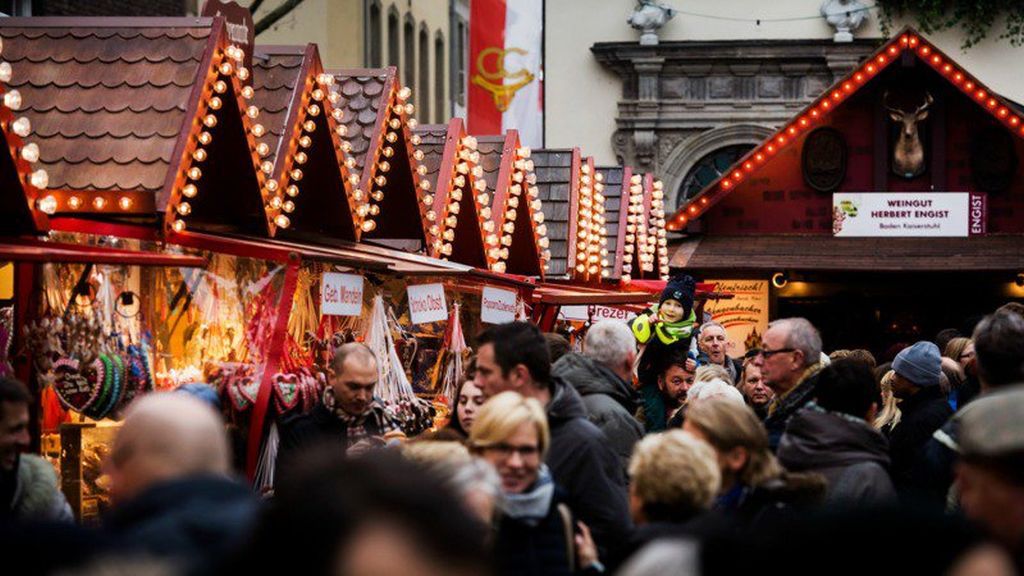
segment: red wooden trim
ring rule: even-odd
[[[443,239],[443,234],[447,227],[445,223],[449,198],[454,187],[454,178],[455,168],[459,160],[458,153],[461,147],[461,129],[458,118],[453,118],[448,125],[442,158],[437,175],[437,180],[434,184],[434,201],[431,208],[436,213],[436,218],[433,224],[438,226],[439,234],[434,240]],[[439,258],[442,256],[439,251],[435,249],[432,242],[428,241],[427,252],[431,257]],[[471,184],[471,173],[466,176],[467,182]]]
[[[631,185],[630,181],[632,177],[632,168],[624,165],[623,170],[622,186],[620,194],[619,223],[618,221],[616,250],[613,265],[614,270],[613,273],[617,278],[621,278],[622,272],[626,226],[628,225],[629,189]]]
[[[59,231],[112,236],[142,240],[156,241],[160,238],[157,229],[146,226],[96,221],[71,217],[52,217],[50,221],[52,230]]]
[[[14,266],[15,297],[14,304],[15,323],[12,335],[11,351],[19,351],[24,343],[22,330],[18,327],[27,326],[30,320],[35,316],[35,312],[38,308],[36,285],[36,277],[38,270],[36,262],[16,262]],[[37,395],[39,391],[34,389],[32,378],[33,374],[33,363],[30,359],[26,358],[19,362],[15,362],[15,373],[18,379],[30,386]],[[33,426],[32,431],[38,430],[38,426]],[[33,439],[37,435],[33,434]]]
[[[360,241],[362,234],[361,226],[362,220],[359,216],[357,210],[360,203],[355,200],[354,195],[355,186],[349,180],[351,173],[346,163],[349,153],[344,152],[341,148],[342,137],[336,132],[339,122],[334,119],[333,112],[335,106],[330,100],[329,95],[331,91],[330,86],[321,86],[327,96],[321,103],[322,113],[325,117],[332,146],[346,198],[345,202],[348,207],[354,230],[354,241]],[[329,74],[336,79],[336,75],[325,70],[316,44],[310,44],[313,48],[315,57],[312,63],[312,73],[314,80],[324,73]],[[344,106],[340,107],[344,112]]]
[[[167,242],[189,247],[238,256],[275,261],[282,263],[289,261],[292,250],[277,248],[265,243],[253,241],[212,235],[199,232],[187,232],[181,233],[168,232]]]
[[[45,242],[23,239],[18,239],[9,244],[0,244],[0,261],[7,260],[18,262],[65,262],[151,266],[205,267],[207,263],[205,259],[197,256],[155,253],[51,242]]]
[[[575,268],[576,264],[577,240],[579,213],[579,194],[581,174],[581,165],[580,148],[572,148],[571,172],[569,182],[569,215],[567,231],[567,267],[566,274],[571,277],[577,277]]]
[[[417,170],[419,162],[414,159],[415,147],[411,143],[412,133],[407,123],[407,116],[404,111],[399,116],[401,124],[400,129],[404,146],[404,160],[408,163],[411,176],[412,194],[419,213],[420,227],[425,246],[430,244],[429,228],[430,224],[426,218],[427,206],[421,201],[420,196],[422,189],[420,185],[421,176]],[[388,107],[392,108],[397,99],[398,83],[396,75]],[[380,142],[383,137],[383,133],[378,133],[375,137],[378,142],[378,146],[381,146]],[[400,189],[391,193],[410,193],[406,190]],[[389,179],[389,183],[394,182]],[[428,245],[428,254],[430,249]]]
[[[296,257],[290,260],[287,266],[272,337],[260,385],[251,420],[246,455],[246,473],[250,482],[254,479],[264,432],[268,410],[273,389],[273,376],[278,372],[284,350],[287,331],[287,324],[290,314],[297,284],[300,259]]]
[[[289,107],[283,125],[283,136],[278,140],[275,155],[276,166],[273,174],[270,178],[278,181],[280,195],[285,183],[285,176],[291,169],[294,164],[293,156],[298,145],[297,141],[302,132],[301,123],[305,117],[304,108],[307,101],[307,96],[311,90],[312,80],[310,74],[311,60],[313,53],[312,44],[308,44],[302,55],[303,57],[295,87],[292,91],[289,103]]]

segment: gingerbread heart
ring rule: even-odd
[[[279,413],[283,413],[295,408],[299,401],[300,397],[300,384],[298,375],[294,374],[276,374],[274,381],[275,401],[277,405]]]
[[[96,401],[101,383],[94,378],[90,379],[80,371],[80,364],[78,360],[73,358],[61,358],[54,363],[54,377],[53,384],[54,390],[62,404],[69,409],[79,412],[86,410]]]

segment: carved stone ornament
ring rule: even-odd
[[[867,6],[858,0],[826,0],[821,6],[821,14],[836,31],[833,38],[835,43],[853,42],[853,31],[860,27],[867,18],[868,14]]]
[[[833,192],[839,188],[845,178],[847,166],[847,145],[841,133],[833,128],[827,127],[821,127],[808,134],[804,143],[801,159],[803,177],[807,185],[818,192]]]
[[[674,17],[676,10],[665,4],[657,3],[653,0],[639,0],[637,5],[627,21],[634,29],[641,30],[640,45],[658,45],[657,31],[667,22]]]

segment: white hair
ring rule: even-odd
[[[625,363],[631,354],[635,354],[636,348],[635,339],[630,328],[623,322],[612,320],[603,320],[593,325],[588,331],[585,338],[583,351],[584,355],[608,367],[618,367]]]
[[[687,539],[661,539],[653,542],[642,548],[629,559],[618,573],[621,576],[660,576],[666,574],[672,574],[680,576],[696,576],[701,574],[700,563],[700,545],[698,541]]]
[[[768,329],[781,329],[785,331],[785,347],[801,351],[804,359],[804,366],[810,366],[819,362],[822,354],[822,342],[819,332],[807,319],[798,317],[775,320],[769,324]]]
[[[736,388],[720,378],[714,378],[712,379],[694,383],[687,393],[687,399],[690,404],[712,398],[723,398],[726,400],[735,402],[741,405],[745,405],[745,401],[741,392]]]

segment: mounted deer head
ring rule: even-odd
[[[892,163],[893,171],[898,175],[905,178],[913,178],[921,174],[924,170],[924,153],[918,130],[918,124],[928,117],[928,110],[933,101],[932,96],[926,92],[924,102],[913,111],[906,111],[889,105],[889,94],[887,90],[883,96],[883,104],[888,111],[892,121],[900,124],[900,133],[893,151]]]

